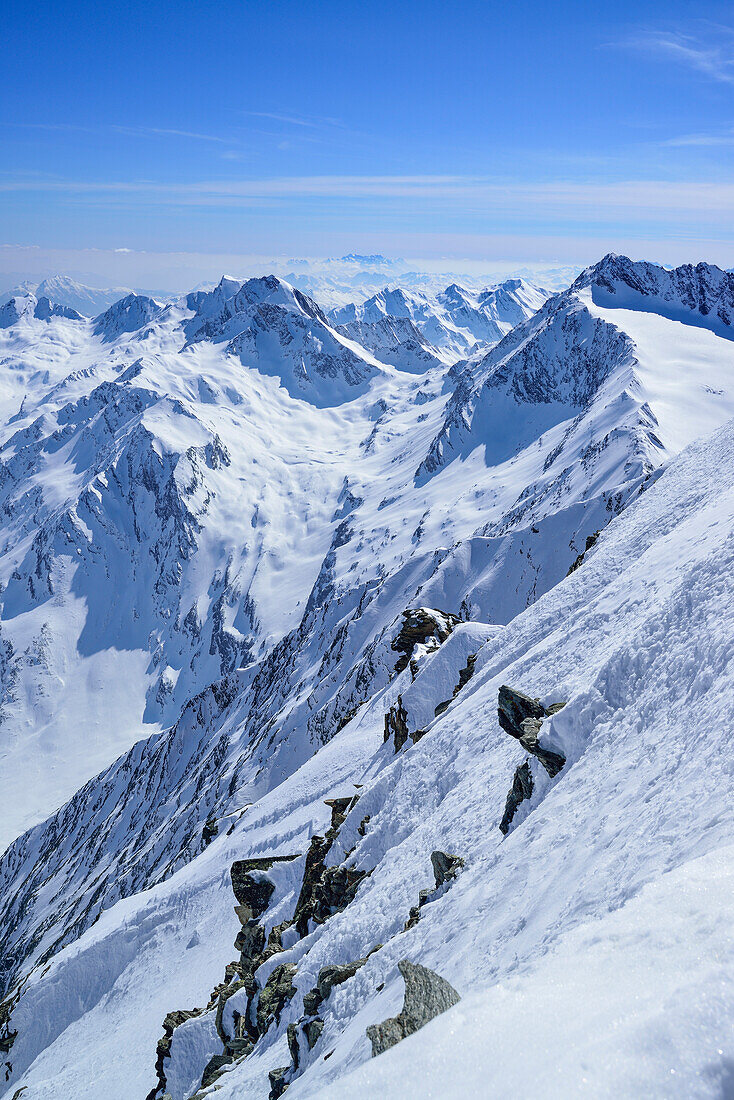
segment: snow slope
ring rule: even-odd
[[[403,991],[395,964],[406,955],[443,973],[465,998],[452,1013],[457,1046],[481,1061],[471,1021],[488,1018],[508,981],[540,1002],[554,975],[572,970],[580,950],[619,998],[589,1000],[589,1012],[606,1019],[634,982],[633,951],[612,948],[665,894],[668,871],[683,892],[713,870],[692,863],[732,843],[726,735],[730,722],[732,426],[674,458],[732,417],[731,276],[705,265],[672,272],[607,256],[487,353],[450,367],[437,355],[423,372],[382,359],[336,330],[316,304],[276,278],[230,281],[165,307],[148,298],[123,301],[92,322],[22,309],[0,335],[2,363],[3,687],[9,840],[31,801],[22,785],[32,775],[36,820],[81,787],[58,811],[13,842],[0,862],[3,985],[10,993],[9,1083],[48,1096],[155,1088],[155,1045],[168,1010],[203,1008],[236,952],[229,867],[237,857],[274,852],[299,856],[282,874],[265,919],[269,928],[291,918],[310,838],[329,824],[324,797],[359,793],[327,856],[329,862],[371,872],[346,908],[301,936],[287,929],[282,948],[256,972],[260,986],[282,961],[297,964],[297,995],[248,1056],[216,1081],[220,1094],[267,1096],[267,1071],[290,1063],[284,1034],[324,963],[348,961],[384,944],[324,1005],[322,1037],[291,1075],[290,1094],[310,1095],[355,1070],[354,1089],[400,1095],[402,1048],[370,1063],[364,1028],[399,1009]],[[568,761],[552,780],[532,757],[533,796],[520,804],[505,839],[497,827],[523,751],[497,725],[497,690],[504,681],[566,707],[542,726],[542,745]],[[629,1069],[620,1028],[600,1063],[618,1094],[663,1096],[660,1063],[682,1024],[649,996],[629,1043],[650,1043],[650,1059]],[[176,1027],[164,1068],[175,1100],[192,1095],[244,995]],[[725,1082],[728,1052],[703,1064],[704,1041],[729,1019],[726,999],[702,1007],[712,1025],[692,1029],[680,1095],[697,1079]],[[467,863],[459,878],[422,907],[417,925],[401,932],[420,890],[430,886],[432,849],[456,851]],[[570,1091],[589,1058],[590,1033],[580,1023],[561,1065]],[[508,1023],[494,1073],[512,1095],[521,1041]],[[728,914],[724,873],[707,942],[726,967]],[[670,989],[678,962],[666,963],[659,927],[641,941]],[[404,1046],[450,1043],[438,1021]],[[700,917],[695,909],[671,913],[671,940]],[[702,999],[708,977],[687,957],[691,994]],[[595,955],[592,923],[611,928]],[[455,1076],[471,1092],[473,1063]],[[653,900],[634,905],[648,882]]]
[[[360,304],[352,303],[332,310],[330,316],[335,323],[357,333],[356,325],[380,325],[386,318],[412,321],[428,342],[445,355],[458,359],[469,355],[479,347],[495,343],[515,326],[536,312],[548,297],[545,291],[523,279],[510,279],[496,286],[477,292],[454,283],[434,296],[422,291],[411,291],[398,286],[388,286]]]
[[[80,283],[68,276],[57,274],[44,279],[39,283],[27,283],[0,296],[0,305],[13,296],[24,296],[30,292],[39,298],[45,297],[57,305],[70,308],[84,316],[93,317],[104,311],[117,301],[131,293],[130,288],[120,287],[96,288]]]
[[[326,826],[325,797],[357,791],[361,798],[341,829],[331,859],[372,870],[352,903],[265,966],[286,960],[297,964],[296,995],[250,1056],[236,1063],[216,1081],[216,1097],[266,1097],[268,1070],[288,1063],[284,1029],[302,1013],[301,999],[325,963],[346,962],[384,944],[323,1006],[324,1031],[288,1090],[293,1097],[342,1094],[346,1087],[356,1096],[491,1095],[721,1097],[731,1085],[734,997],[731,767],[728,732],[734,715],[732,566],[734,555],[734,424],[729,423],[709,440],[695,444],[610,525],[580,568],[481,645],[472,679],[421,740],[397,753],[382,741],[382,715],[410,674],[407,669],[291,777],[230,823],[200,856],[162,885],[108,909],[94,927],[28,981],[10,1021],[17,1032],[9,1091],[26,1085],[34,1097],[144,1096],[154,1085],[155,1022],[173,1008],[201,1006],[220,977],[238,925],[227,873],[231,860],[256,853],[304,852],[310,834]],[[497,688],[504,681],[566,704],[543,736],[567,754],[565,769],[535,794],[525,815],[504,839],[497,826],[513,770],[524,754],[496,725]],[[445,975],[463,996],[459,1005],[387,1054],[371,1060],[364,1028],[398,1010],[403,992],[395,964],[405,956]],[[173,1043],[174,1081],[195,1080],[216,1046],[210,1012],[189,1022],[187,1037]],[[415,928],[401,932],[409,908],[432,877],[428,855],[436,846],[460,854],[466,865],[453,884],[427,903]],[[449,660],[441,646],[425,663],[410,688],[418,696],[437,699],[430,663]],[[269,921],[280,920],[295,898],[287,884]],[[174,1085],[174,1100],[191,1093]],[[364,837],[356,826],[370,814]],[[455,653],[454,675],[465,655]]]

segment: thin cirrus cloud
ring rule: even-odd
[[[642,217],[658,223],[674,215],[684,215],[693,223],[705,222],[714,217],[734,222],[734,183],[703,181],[630,180],[617,182],[574,182],[514,183],[476,176],[441,175],[440,176],[316,176],[172,183],[143,181],[98,182],[32,178],[0,180],[0,192],[30,191],[84,196],[86,201],[114,204],[123,201],[141,206],[232,207],[254,207],[285,203],[293,204],[326,198],[363,203],[373,201],[413,204],[411,208],[451,213],[460,201],[463,212],[521,216],[531,211],[546,217],[561,216],[570,221],[614,221]]]
[[[115,132],[131,136],[169,136],[215,143],[229,144],[228,139],[215,135],[172,128],[115,126],[108,127]]]
[[[637,32],[618,44],[626,48],[644,52],[660,60],[666,60],[688,68],[717,82],[734,84],[734,28],[717,26],[710,28],[707,37],[668,30],[645,30]]]
[[[298,116],[291,114],[276,112],[248,111],[244,112],[246,117],[264,119],[288,125],[305,128],[337,127],[342,128],[343,124],[340,120],[329,117],[318,117]]]
[[[215,135],[175,128],[165,127],[146,127],[112,124],[104,126],[94,126],[71,123],[22,123],[4,120],[1,125],[16,129],[31,130],[40,130],[52,132],[74,132],[92,134],[113,133],[135,137],[145,137],[168,136],[185,139],[226,144],[230,144],[230,139]]]
[[[719,147],[734,146],[734,127],[725,130],[712,132],[705,132],[683,135],[666,140],[662,144],[669,147]]]

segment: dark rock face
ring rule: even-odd
[[[339,829],[346,819],[347,815],[359,799],[359,794],[330,799],[326,799],[324,804],[331,808],[331,824],[330,828],[335,831]]]
[[[420,1029],[431,1020],[459,1002],[460,996],[452,986],[442,977],[429,969],[404,959],[398,965],[405,982],[405,993],[403,1007],[399,1015],[367,1028],[367,1036],[371,1041],[373,1058]]]
[[[467,658],[467,665],[459,671],[459,680],[453,691],[452,698],[441,702],[436,707],[434,713],[437,718],[439,716],[447,710],[453,700],[472,677],[476,660],[476,654],[470,654]]]
[[[202,1077],[201,1088],[206,1088],[214,1082],[220,1075],[225,1067],[233,1063],[234,1059],[233,1055],[220,1054],[222,1055],[214,1055],[207,1064]]]
[[[285,963],[275,968],[268,979],[259,996],[256,1012],[257,1027],[260,1035],[264,1035],[273,1020],[278,1025],[283,1009],[295,994],[296,990],[293,982],[297,969],[296,965]]]
[[[235,861],[231,868],[231,878],[233,891],[239,905],[249,907],[252,917],[258,917],[267,909],[270,899],[275,888],[273,883],[266,879],[257,879],[252,877],[250,872],[256,871],[263,872],[269,870],[274,863],[291,861],[297,859],[299,855],[289,855],[247,859]]]
[[[503,684],[499,689],[498,702],[498,718],[501,728],[510,735],[519,739],[523,737],[522,723],[525,719],[530,718],[542,720],[545,716],[546,712],[539,699],[530,697],[521,692]]]
[[[267,879],[254,879],[247,873],[242,873],[239,863],[235,862],[232,866],[231,873],[233,891],[239,905],[248,909],[254,917],[260,916],[267,908],[271,897],[275,889],[275,885]]]
[[[299,936],[308,935],[308,924],[311,920],[320,925],[333,914],[342,910],[353,900],[359,885],[368,872],[343,866],[325,867],[325,859],[334,837],[327,834],[326,838],[314,835],[307,855],[302,886],[294,913],[294,920]]]
[[[407,721],[407,713],[402,703],[402,695],[398,695],[397,704],[391,707],[385,716],[384,725],[384,742],[388,741],[392,735],[394,744],[394,751],[399,753],[409,736]]]
[[[419,644],[426,644],[431,638],[435,638],[435,649],[446,640],[460,620],[453,614],[426,608],[404,610],[402,624],[399,632],[391,644],[392,649],[401,654],[395,666],[395,672],[402,672],[408,665],[415,646]]]
[[[532,698],[504,684],[499,690],[498,703],[498,720],[502,729],[511,736],[518,739],[525,750],[538,758],[551,778],[558,774],[565,763],[565,758],[562,754],[546,749],[539,744],[539,733],[543,719],[557,712],[566,704],[556,704],[547,710],[537,698]]]
[[[521,802],[531,797],[534,787],[528,759],[515,770],[512,786],[507,797],[504,813],[499,827],[503,834],[507,835],[510,825]]]
[[[277,1068],[269,1072],[269,1079],[270,1085],[269,1100],[277,1100],[285,1092],[288,1087],[288,1083],[286,1080],[286,1076],[291,1067],[287,1066]]]
[[[438,850],[431,853],[431,860],[437,889],[443,886],[446,882],[453,881],[458,873],[464,866],[464,861],[461,857]]]
[[[304,995],[304,1012],[307,1016],[315,1015],[323,1002],[327,1000],[333,988],[343,983],[352,977],[367,961],[369,955],[346,964],[330,964],[320,969],[315,987]],[[372,950],[378,950],[380,945]]]
[[[196,1008],[192,1010],[177,1010],[168,1013],[163,1022],[164,1035],[158,1042],[156,1048],[156,1059],[155,1070],[158,1082],[148,1095],[145,1100],[154,1100],[157,1096],[164,1100],[162,1093],[166,1086],[165,1060],[170,1057],[172,1038],[175,1029],[187,1020],[200,1015],[203,1010]]]
[[[583,563],[587,552],[596,544],[600,532],[598,530],[586,538],[584,551],[581,552],[569,568],[566,576],[570,575],[580,567]]]
[[[324,1021],[319,1018],[304,1023],[303,1030],[308,1046],[309,1050],[313,1049],[321,1035],[324,1027]]]

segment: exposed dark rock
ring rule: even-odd
[[[313,1049],[321,1035],[325,1026],[323,1019],[317,1018],[305,1022],[303,1026],[303,1030],[308,1046],[309,1050]]]
[[[452,698],[439,703],[435,709],[434,713],[436,717],[445,712],[461,690],[472,677],[476,660],[476,654],[470,654],[467,658],[467,665],[459,671],[459,680],[453,691]]]
[[[598,530],[586,538],[585,549],[577,557],[568,570],[566,576],[570,575],[582,565],[585,559],[586,553],[596,544],[601,530]]]
[[[205,822],[202,832],[202,842],[205,847],[218,835],[219,830],[215,819],[211,815]]]
[[[526,751],[537,757],[552,779],[565,765],[565,757],[561,754],[545,748],[539,744],[539,733],[543,719],[556,713],[566,704],[560,703],[546,709],[538,698],[532,698],[513,688],[504,685],[499,688],[498,703],[498,718],[500,726],[504,731],[518,740]]]
[[[391,643],[391,648],[401,654],[395,666],[395,672],[402,672],[408,665],[415,646],[419,644],[426,644],[430,638],[434,638],[436,648],[446,640],[460,620],[456,615],[427,608],[406,609],[403,613],[403,622],[397,635]]]
[[[330,964],[320,969],[318,974],[316,986],[304,995],[304,1013],[308,1016],[316,1014],[322,1004],[329,996],[334,987],[343,983],[353,976],[367,961],[371,954],[382,946],[377,944],[366,956],[346,964]]]
[[[331,808],[331,830],[338,830],[345,820],[349,812],[356,804],[359,799],[359,794],[331,799],[326,799],[324,804]]]
[[[291,1068],[292,1072],[297,1072],[300,1062],[300,1054],[298,1038],[298,1029],[296,1023],[289,1023],[287,1030],[287,1039],[289,1050],[291,1057]]]
[[[358,834],[363,837],[366,835],[367,829],[367,825],[371,819],[371,815],[366,815],[361,821],[357,829]]]
[[[503,684],[499,689],[498,700],[498,718],[501,728],[510,735],[518,739],[523,738],[522,722],[528,718],[543,719],[546,715],[545,709],[538,698],[532,698],[521,692]]]
[[[473,675],[476,661],[476,654],[469,654],[467,658],[467,665],[459,671],[459,681],[457,686],[454,690],[454,695],[456,695],[469,681]]]
[[[427,968],[404,959],[398,965],[405,982],[405,991],[403,1007],[399,1015],[367,1028],[367,1037],[371,1040],[373,1057],[382,1053],[421,1028],[432,1019],[459,1002],[459,994],[444,978]]]
[[[443,886],[446,882],[453,881],[458,873],[464,866],[464,861],[461,857],[438,850],[431,853],[431,860],[437,889]]]
[[[420,906],[412,906],[409,911],[408,919],[406,921],[403,930],[405,932],[415,926],[420,921]]]
[[[283,1009],[295,994],[296,990],[293,980],[297,970],[297,965],[290,963],[284,963],[274,969],[260,993],[256,1010],[256,1021],[259,1035],[264,1035],[273,1021],[278,1025]]]
[[[172,1037],[175,1029],[187,1020],[202,1014],[203,1009],[198,1008],[191,1010],[177,1010],[168,1013],[164,1019],[163,1026],[164,1035],[158,1042],[156,1046],[156,1057],[155,1070],[158,1081],[157,1085],[146,1095],[146,1100],[153,1100],[157,1097],[164,1100],[162,1093],[166,1086],[165,1062],[170,1056]]]
[[[299,855],[260,857],[235,861],[232,865],[231,872],[232,888],[239,905],[248,907],[251,911],[250,917],[258,917],[266,910],[275,887],[268,879],[257,879],[252,877],[250,873],[254,871],[261,872],[269,870],[275,863],[291,861],[297,859]]]
[[[396,754],[402,748],[408,738],[409,734],[407,723],[407,713],[402,703],[402,695],[398,695],[396,706],[391,706],[384,719],[384,742],[388,741],[392,735],[394,743],[394,750]]]
[[[206,1088],[214,1082],[221,1074],[225,1067],[233,1063],[235,1059],[232,1055],[225,1054],[213,1055],[205,1067],[203,1074],[200,1089]]]
[[[368,872],[343,866],[325,867],[325,858],[333,841],[333,835],[328,837],[313,836],[307,857],[302,886],[294,913],[294,922],[300,938],[308,934],[308,924],[311,919],[317,924],[323,923],[330,916],[346,907],[353,899],[359,884]]]
[[[237,935],[234,945],[241,955],[241,961],[253,959],[262,954],[265,948],[265,929],[256,919],[249,919]]]
[[[511,789],[508,793],[504,813],[499,828],[505,836],[508,832],[510,825],[521,802],[531,797],[534,789],[529,760],[526,759],[524,763],[518,766],[515,772]]]
[[[286,1077],[290,1070],[290,1066],[276,1068],[269,1072],[269,1079],[270,1085],[269,1100],[277,1100],[285,1092],[288,1087],[288,1083]]]

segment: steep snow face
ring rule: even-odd
[[[155,1048],[167,1012],[197,1007],[203,1011],[176,1030],[163,1066],[173,1100],[191,1098],[212,1055],[220,1054],[245,1005],[233,973],[218,1005],[205,1010],[240,930],[228,873],[233,860],[254,855],[299,855],[286,874],[270,874],[277,887],[261,919],[266,931],[292,917],[311,834],[324,835],[331,814],[323,799],[359,795],[335,836],[326,863],[370,872],[347,907],[290,939],[255,972],[260,988],[278,964],[293,964],[295,993],[248,1054],[225,1066],[215,1096],[266,1098],[269,1070],[293,1064],[285,1033],[304,1016],[304,997],[325,965],[370,958],[318,1007],[324,1027],[311,1048],[301,1042],[290,1096],[398,1097],[525,1094],[529,1085],[547,1097],[613,1096],[713,1100],[727,1094],[733,1061],[734,963],[732,882],[734,815],[730,794],[734,635],[734,422],[689,448],[603,532],[581,567],[502,628],[467,622],[374,692],[351,720],[279,787],[217,822],[219,833],[201,854],[165,882],[109,908],[84,935],[31,975],[11,1007],[11,1071],[0,1096],[23,1088],[43,1099],[143,1096],[156,1089]],[[556,778],[541,775],[506,838],[497,828],[514,771],[526,754],[497,724],[497,697],[503,682],[564,707],[542,726],[542,740],[567,758]],[[461,994],[460,1003],[385,1055],[372,1059],[365,1028],[398,1012],[404,991],[396,964],[405,957],[439,972]],[[424,733],[397,752],[383,737],[384,716],[400,697]],[[435,848],[459,855],[465,864],[455,879],[435,891],[430,856]],[[417,921],[403,931],[410,910],[429,889]],[[474,671],[454,695],[471,654]]]
[[[222,816],[276,787],[392,679],[396,660],[392,645],[407,607],[423,606],[494,625],[508,623],[566,575],[588,543],[651,479],[676,446],[675,433],[654,440],[656,411],[637,397],[635,343],[616,323],[597,315],[587,287],[541,311],[542,319],[504,339],[492,378],[505,403],[492,431],[493,453],[459,416],[464,450],[426,472],[425,456],[446,429],[447,371],[435,366],[419,377],[385,367],[377,370],[366,394],[332,409],[292,399],[275,380],[227,353],[230,329],[253,302],[293,299],[288,288],[257,279],[231,310],[241,284],[224,281],[216,292],[164,311],[155,323],[104,345],[84,327],[60,320],[43,326],[49,342],[74,329],[76,370],[13,421],[11,457],[22,446],[45,526],[30,544],[30,527],[9,545],[7,578],[13,615],[2,624],[11,647],[6,660],[7,728],[15,737],[15,777],[27,774],[29,755],[43,780],[50,741],[56,770],[70,792],[139,735],[140,721],[174,722],[186,700],[201,693],[171,729],[139,745],[84,788],[52,818],[13,845],[2,865],[10,979],[79,935],[106,906],[163,878],[201,850],[208,815]],[[731,343],[696,329],[710,344],[699,350],[698,380],[714,390]],[[482,382],[485,360],[451,372],[458,389],[449,400],[449,420]],[[62,751],[92,728],[103,760]],[[128,708],[110,738],[106,684]],[[106,576],[123,577],[130,595],[111,610]],[[41,885],[57,882],[56,902],[50,908]],[[109,674],[125,654],[123,679]],[[685,370],[692,346],[680,342]],[[41,733],[31,752],[28,727]],[[37,814],[50,790],[41,783]],[[37,581],[50,576],[53,596]],[[205,685],[225,676],[213,693]],[[15,325],[7,340],[21,340]]]
[[[359,305],[353,304],[333,310],[330,317],[338,324],[350,326],[356,323],[376,324],[388,317],[412,321],[428,342],[442,354],[456,359],[467,356],[479,347],[497,342],[515,325],[531,316],[546,301],[547,293],[522,279],[514,279],[477,293],[453,283],[433,298],[424,293],[407,291],[398,287],[388,287]]]
[[[544,461],[541,477],[572,476],[607,448],[622,446],[639,469],[649,469],[695,437],[714,428],[734,412],[730,342],[734,329],[726,322],[731,277],[715,268],[677,269],[673,272],[612,257],[587,270],[568,291],[551,298],[534,317],[518,326],[484,357],[454,372],[457,384],[447,409],[447,417],[418,473],[423,480],[454,459],[484,444],[487,464],[521,454],[527,441],[567,425]],[[715,332],[701,333],[700,324],[716,308]]]
[[[69,320],[83,321],[82,316],[72,308],[54,303],[44,296],[37,298],[34,294],[30,293],[25,295],[12,297],[0,307],[0,328],[7,328],[17,323],[22,317],[48,321],[52,318],[60,317]]]
[[[335,406],[365,393],[370,382],[382,368],[375,358],[361,347],[332,328],[317,304],[287,283],[272,275],[240,284],[226,277],[211,293],[200,292],[189,295],[185,304],[195,315],[184,325],[188,340],[193,343],[203,340],[226,343],[228,353],[239,356],[242,363],[277,377],[292,397],[303,398],[320,407]]]
[[[166,310],[139,328],[137,298],[92,325],[57,316],[39,321],[31,299],[0,336],[3,365],[0,505],[3,509],[1,659],[3,744],[1,844],[46,814],[145,732],[175,720],[186,700],[209,682],[260,657],[297,622],[330,543],[348,462],[371,423],[361,408],[345,415],[292,401],[276,381],[244,367],[223,349],[201,340],[183,352],[185,311]],[[324,448],[323,439],[339,440],[335,449]]]
[[[90,287],[64,275],[55,275],[44,279],[34,290],[38,297],[45,296],[53,302],[73,309],[84,316],[91,317],[97,316],[115,303],[133,293],[130,288],[121,287],[99,288]]]
[[[337,328],[340,333],[368,349],[376,358],[397,368],[415,373],[425,373],[429,368],[452,362],[452,356],[432,346],[410,318],[386,315],[378,320],[368,321],[354,320]]]
[[[101,336],[105,342],[111,342],[124,333],[136,332],[141,329],[159,316],[162,310],[161,306],[151,298],[144,295],[130,294],[116,302],[96,318],[94,330],[95,334]]]
[[[609,254],[598,264],[584,271],[573,285],[577,288],[590,287],[595,304],[615,308],[652,312],[687,325],[699,325],[731,340],[734,323],[734,274],[705,263],[686,265],[670,270],[644,262],[633,262],[626,257]]]

